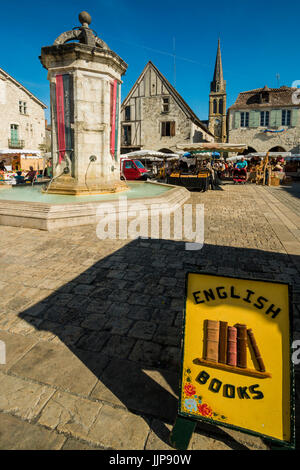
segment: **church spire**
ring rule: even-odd
[[[224,80],[223,73],[221,54],[220,39],[219,39],[213,79],[210,85],[209,104],[209,122],[208,129],[214,134],[216,142],[226,142],[227,137],[226,124],[226,81]]]
[[[223,72],[221,55],[220,40],[219,38],[218,41],[218,46],[216,59],[214,73],[213,80],[211,83],[211,91],[214,92],[218,92],[224,90],[225,90],[225,83],[223,77]]]

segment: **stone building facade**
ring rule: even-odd
[[[226,115],[226,100],[227,96],[226,89],[226,82],[223,77],[223,72],[221,54],[220,41],[219,39],[213,79],[210,86],[209,103],[209,114],[208,127],[211,133],[214,134],[216,142],[227,142]]]
[[[176,145],[181,143],[214,142],[214,136],[200,120],[191,109],[175,89],[153,64],[152,62],[148,62],[142,73],[123,102],[121,109],[121,126],[122,130],[121,141],[121,153],[127,153],[134,150],[146,149],[175,152],[177,150]]]
[[[44,110],[48,107],[43,103],[22,85],[2,69],[0,67],[0,149],[15,149],[16,151],[24,149],[39,150],[40,146],[45,143],[45,115]]]
[[[235,103],[228,110],[228,141],[231,143],[243,143],[248,145],[247,153],[254,152],[265,152],[270,151],[300,153],[300,89],[285,86],[271,89],[266,86],[264,88],[252,90],[240,93]]]

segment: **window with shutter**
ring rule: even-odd
[[[166,137],[175,136],[175,122],[173,121],[166,121],[161,123],[162,124],[161,129],[161,135],[162,137]]]
[[[269,111],[264,111],[260,112],[260,126],[263,127],[269,126]]]
[[[249,112],[241,112],[241,119],[240,123],[241,127],[249,127]]]
[[[281,125],[288,126],[290,126],[291,122],[291,110],[282,110],[281,123]]]

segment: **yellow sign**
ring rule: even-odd
[[[189,273],[187,280],[181,393],[179,403],[179,414],[197,419],[213,421],[216,425],[220,424],[290,443],[292,439],[291,416],[291,386],[292,376],[290,332],[289,289],[288,284],[225,277],[203,274]]]

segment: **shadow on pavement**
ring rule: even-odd
[[[185,275],[187,271],[202,271],[206,273],[293,282],[297,281],[296,267],[300,271],[299,257],[292,260],[286,255],[280,253],[205,244],[201,251],[185,251],[185,244],[181,242],[137,239],[96,263],[72,281],[64,285],[43,301],[24,311],[18,315],[39,330],[51,332],[58,337],[83,364],[98,377],[99,381],[89,397],[118,406],[122,406],[143,417],[156,435],[164,442],[168,443],[169,431],[162,421],[172,425],[176,417],[180,367],[180,348]],[[224,442],[233,449],[247,449],[245,445],[227,433],[225,428],[221,429],[211,425],[201,424],[197,429]],[[57,346],[52,342],[40,342],[41,354],[34,365],[28,362],[28,369],[53,367]]]
[[[278,190],[279,188],[281,192],[282,191],[286,192],[291,196],[296,199],[299,199],[300,197],[300,182],[292,181],[294,182],[290,185],[282,185],[278,188],[275,188]]]

